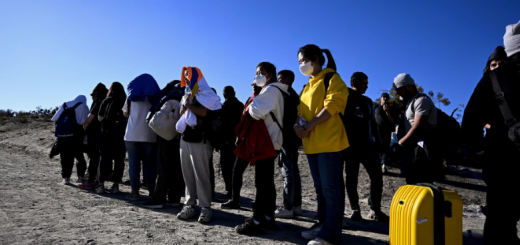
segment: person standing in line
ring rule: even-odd
[[[140,193],[139,195],[140,184],[141,162],[146,173],[142,175],[146,178],[149,194],[149,196],[153,196],[157,175],[157,169],[156,165],[157,153],[156,135],[146,122],[147,115],[154,97],[160,90],[156,81],[150,74],[142,74],[129,83],[127,87],[128,91],[128,97],[123,107],[124,116],[128,117],[128,121],[124,138],[126,148],[128,152],[129,166],[129,173],[131,188],[131,194],[127,196],[127,199],[133,201],[140,200]]]
[[[207,223],[211,221],[212,215],[211,205],[212,197],[210,170],[210,161],[214,148],[210,140],[211,120],[215,115],[212,113],[222,108],[220,99],[208,85],[199,68],[193,67],[183,67],[182,74],[181,86],[186,87],[186,93],[181,102],[180,118],[176,125],[177,131],[183,135],[180,141],[180,147],[181,167],[186,186],[185,193],[185,201],[184,206],[176,217],[181,220],[187,220],[195,215],[195,206],[198,199],[201,210],[198,220],[199,223]]]
[[[381,153],[381,169],[383,173],[387,172],[386,164],[390,154],[391,154],[390,148],[391,136],[392,132],[395,132],[395,122],[393,113],[390,106],[389,101],[390,97],[388,93],[382,93],[380,99],[379,105],[375,106],[375,119],[377,127],[377,134],[379,138]]]
[[[275,216],[278,218],[292,218],[295,216],[300,216],[302,213],[301,204],[302,206],[302,196],[301,181],[298,163],[298,148],[302,145],[301,140],[296,134],[294,130],[286,125],[291,125],[297,120],[298,114],[298,106],[300,103],[300,99],[298,94],[292,87],[295,77],[294,73],[289,70],[283,70],[278,73],[278,81],[284,84],[288,85],[288,89],[289,95],[286,99],[284,105],[284,113],[283,120],[285,127],[283,131],[283,147],[284,151],[281,152],[282,156],[282,174],[284,179],[283,206],[275,211]]]
[[[74,100],[64,103],[58,110],[51,120],[56,123],[55,134],[57,138],[57,143],[60,150],[60,160],[62,168],[61,174],[63,179],[62,183],[65,185],[69,185],[75,158],[77,161],[77,171],[78,179],[83,178],[86,170],[86,162],[83,153],[83,148],[84,132],[83,125],[88,117],[89,109],[86,104],[88,99],[83,95],[79,95]]]
[[[276,192],[274,178],[274,174],[276,153],[282,149],[283,139],[282,130],[283,126],[284,104],[284,94],[288,95],[288,85],[278,82],[276,78],[276,68],[272,63],[266,62],[262,62],[257,65],[256,69],[255,84],[263,89],[260,94],[254,98],[252,102],[246,109],[247,112],[252,119],[260,123],[262,119],[269,135],[266,142],[269,146],[273,156],[255,162],[255,184],[256,192],[255,201],[253,204],[253,216],[246,219],[245,223],[235,227],[235,231],[239,234],[248,235],[257,235],[262,233],[264,228],[272,230],[277,229],[275,220],[276,200]],[[257,145],[266,145],[259,141]],[[249,134],[244,137],[247,138]]]
[[[308,245],[319,244],[340,244],[341,240],[343,211],[344,207],[342,182],[342,151],[349,147],[349,141],[341,118],[339,114],[344,112],[349,92],[345,83],[336,72],[336,65],[330,50],[322,49],[315,45],[310,44],[300,48],[298,52],[298,60],[302,74],[309,76],[309,81],[300,94],[300,104],[298,108],[298,113],[302,118],[293,127],[297,135],[301,138],[308,160],[316,191],[318,204],[318,218],[319,222],[312,226],[309,231],[302,232],[303,238],[311,240]],[[325,78],[328,73],[333,73],[326,90]],[[323,69],[325,62],[324,52],[327,57],[327,67]]]
[[[357,192],[360,163],[365,167],[370,179],[370,193],[369,204],[371,209],[368,218],[383,222],[388,222],[388,216],[381,211],[381,200],[383,189],[383,176],[380,167],[378,147],[374,139],[378,136],[377,133],[372,100],[364,95],[368,87],[368,76],[362,72],[355,72],[351,78],[351,85],[352,89],[349,89],[348,103],[346,107],[344,116],[346,121],[349,123],[346,130],[350,145],[343,153],[343,158],[345,162],[346,186],[346,190],[352,211],[351,219],[355,221],[362,221],[358,192]]]
[[[101,154],[99,166],[98,177],[99,186],[97,188],[97,193],[101,194],[105,193],[104,183],[108,180],[114,181],[110,191],[113,194],[119,193],[119,183],[122,182],[122,178],[124,173],[126,151],[124,138],[127,125],[127,119],[123,114],[122,108],[125,103],[127,97],[123,85],[117,81],[111,84],[107,97],[100,106],[97,119],[101,124],[101,134],[99,142],[100,152]]]
[[[222,170],[222,174],[225,184],[225,194],[221,196],[217,196],[217,200],[226,202],[232,198],[232,185],[233,167],[236,156],[232,153],[236,147],[235,143],[237,137],[235,133],[235,128],[240,121],[245,105],[236,98],[235,91],[232,86],[226,86],[223,90],[223,95],[225,100],[222,104],[222,125],[224,133],[223,134],[225,138],[223,145],[220,150],[220,165]]]
[[[100,156],[99,141],[99,136],[101,128],[100,122],[97,119],[98,114],[100,106],[102,102],[107,96],[108,91],[105,85],[99,82],[91,94],[92,99],[93,101],[90,108],[90,112],[88,117],[84,125],[85,133],[87,138],[86,153],[89,158],[88,173],[88,180],[83,182],[78,188],[86,190],[94,190],[96,187],[97,174],[98,170]]]

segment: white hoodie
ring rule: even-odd
[[[283,123],[284,107],[284,101],[283,96],[280,90],[289,95],[288,86],[279,82],[275,82],[270,84],[262,89],[262,90],[253,100],[249,107],[249,113],[253,119],[258,120],[263,119],[265,123],[275,149],[276,150],[280,150],[283,143],[283,136],[280,128],[272,118],[269,112],[273,112],[281,126],[284,127]]]
[[[83,95],[79,95],[73,100],[66,102],[67,107],[69,108],[73,107],[73,106],[78,103],[82,103],[77,107],[76,107],[75,112],[77,123],[82,126],[85,122],[87,118],[89,113],[89,109],[87,105],[86,104],[87,100],[85,96]],[[59,108],[55,115],[52,117],[51,121],[57,121],[61,115],[64,110],[63,105],[63,103]]]

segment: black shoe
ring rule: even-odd
[[[154,209],[160,209],[164,208],[164,206],[165,204],[161,202],[153,201],[154,200],[150,201],[140,204],[144,207]]]
[[[368,213],[368,218],[380,222],[385,223],[389,223],[389,216],[388,216],[384,213],[382,211],[378,210],[377,211],[371,210],[369,214]]]
[[[244,224],[239,225],[235,227],[235,231],[239,234],[251,236],[252,235],[259,235],[264,234],[264,230],[261,225],[255,225],[253,219],[251,218],[247,218]]]
[[[278,227],[275,221],[274,217],[270,219],[272,220],[263,219],[265,220],[260,221],[260,225],[267,230],[278,230]]]
[[[220,195],[216,197],[217,200],[222,202],[226,202],[230,200],[231,198],[231,194],[227,193],[227,194]]]
[[[237,202],[232,201],[234,200],[230,200],[225,203],[221,204],[221,209],[238,209],[240,208],[240,204]]]

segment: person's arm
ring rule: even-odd
[[[91,114],[90,113],[87,119],[83,125],[84,130],[86,130],[91,122],[95,119],[95,115]]]
[[[325,109],[327,108],[323,108],[318,115],[309,122],[301,126],[304,128],[302,129],[308,132],[315,128],[316,126],[317,125],[323,122],[324,122],[330,118],[331,118],[331,114]]]
[[[123,116],[128,118],[129,116],[128,108],[128,104],[127,103],[129,102],[128,98],[125,102],[125,103],[122,110],[123,110]],[[102,118],[97,117],[99,118],[97,119],[101,121]]]
[[[202,106],[197,106],[190,104],[186,104],[185,107],[191,111],[196,115],[202,117],[206,117],[207,113],[208,113],[208,109]]]
[[[404,137],[400,140],[399,141],[399,145],[404,145],[408,143],[409,142],[415,142],[415,141],[418,136],[420,132],[424,127],[424,125],[426,125],[429,115],[417,115],[417,113],[414,117],[414,124],[412,127]]]

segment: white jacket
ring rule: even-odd
[[[253,119],[258,120],[263,119],[265,123],[274,146],[275,150],[280,150],[283,143],[283,135],[280,128],[272,118],[269,112],[273,112],[281,126],[284,127],[283,123],[284,107],[284,100],[280,89],[289,96],[288,86],[279,82],[274,82],[263,88],[259,95],[255,96],[252,103],[249,106],[249,113]]]

